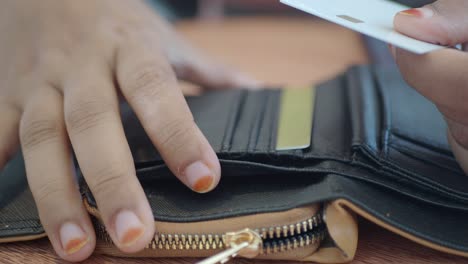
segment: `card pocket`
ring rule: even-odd
[[[268,148],[257,148],[259,140],[266,140],[267,142],[272,131],[264,130],[262,128],[263,126],[270,127],[270,124],[276,119],[274,115],[270,115],[269,109],[271,98],[277,97],[279,92],[278,90],[261,90],[257,91],[244,91],[245,95],[242,103],[237,115],[234,126],[233,125],[229,144],[226,144],[229,148],[223,148],[220,153],[221,154],[241,157],[248,154],[253,154],[253,152],[264,152],[268,151]]]
[[[313,175],[317,172],[338,172],[339,168],[330,168],[327,164],[325,169],[317,168],[317,163],[325,164],[327,160],[339,161],[349,163],[351,159],[349,146],[350,142],[351,129],[344,80],[341,76],[319,85],[316,89],[313,117],[310,146],[304,149],[296,149],[281,151],[276,150],[278,123],[282,91],[278,89],[268,89],[255,91],[241,90],[222,91],[206,93],[201,96],[186,98],[196,123],[208,140],[220,159],[224,176],[237,177],[253,175],[257,176],[266,174]],[[126,134],[135,162],[138,175],[143,177],[143,175],[160,178],[168,177],[170,173],[160,156],[137,119],[128,106],[122,106],[122,115]]]
[[[225,149],[230,149],[233,136],[240,113],[242,111],[244,102],[247,95],[247,91],[239,90],[232,90],[228,91],[207,93],[202,96],[187,97],[187,102],[192,112],[195,121],[200,129],[216,152],[221,152]],[[141,124],[136,116],[127,104],[121,105],[121,114],[126,136],[128,142],[137,168],[160,164],[162,164],[163,160],[147,135]]]
[[[431,103],[406,84],[396,69],[383,68],[354,67],[347,74],[347,85],[349,94],[352,129],[353,133],[351,146],[355,163],[371,167],[377,172],[378,177],[389,177],[398,182],[435,192],[460,201],[468,202],[468,179],[457,164],[451,152],[445,136],[446,130],[445,123],[441,115]]]

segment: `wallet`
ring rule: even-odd
[[[182,185],[170,172],[129,107],[123,106],[121,110],[126,134],[133,156],[138,176],[152,208],[155,219],[156,232],[152,241],[143,251],[130,255],[122,253],[113,245],[100,220],[99,209],[84,180],[80,181],[83,200],[94,222],[98,239],[96,252],[123,257],[201,257],[216,256],[205,263],[221,263],[234,256],[251,258],[310,261],[322,263],[351,262],[357,249],[358,235],[357,215],[367,219],[382,227],[425,246],[448,253],[468,257],[468,178],[460,168],[451,152],[446,136],[447,128],[443,118],[434,105],[406,84],[397,70],[393,67],[355,66],[326,82],[304,89],[308,97],[312,95],[311,126],[305,132],[310,142],[306,146],[284,149],[277,149],[285,90],[280,89],[216,91],[186,98],[196,122],[218,155],[222,169],[222,180],[215,190],[206,194],[197,194]],[[45,236],[30,192],[27,186],[23,161],[20,152],[4,169],[0,175],[0,243],[37,239]],[[293,120],[285,119],[293,125]]]

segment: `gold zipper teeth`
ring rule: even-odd
[[[310,233],[306,234],[298,235],[294,237],[286,238],[276,241],[275,240],[264,242],[263,247],[260,252],[261,255],[265,255],[279,253],[287,251],[305,247],[316,244],[320,242],[325,238],[326,234],[326,230],[321,230],[316,233]]]
[[[285,240],[279,244],[272,243],[271,245],[273,252],[284,251],[285,248],[296,248],[306,246],[317,243],[323,239],[324,232],[310,233],[323,224],[321,213],[315,216],[305,221],[296,224],[273,227],[268,228],[254,229],[264,240],[278,239]],[[225,248],[223,239],[223,235],[215,234],[162,234],[156,233],[150,244],[146,246],[147,249],[172,250],[221,250]],[[269,250],[268,241],[267,244],[262,251],[265,255]]]
[[[324,227],[319,230],[315,230],[319,227],[321,227],[323,222],[321,213],[317,215],[307,220],[296,224],[273,227],[268,228],[254,229],[261,237],[264,241],[263,247],[260,254],[266,255],[304,247],[321,242],[326,237],[326,231]],[[162,234],[156,233],[150,244],[146,246],[146,249],[157,250],[222,250],[225,248],[223,235],[215,234]],[[113,244],[112,240],[107,234],[103,225],[98,223],[96,219],[95,227],[100,239],[109,244]]]
[[[280,226],[267,228],[257,229],[253,230],[260,234],[263,239],[268,239],[281,238],[298,235],[304,233],[310,232],[322,224],[322,218],[321,213],[307,220],[296,224]]]
[[[169,242],[170,236],[156,235],[154,240],[145,248],[155,250],[222,250],[225,246],[223,241],[220,235],[193,236],[193,239],[175,239]],[[260,253],[261,255],[277,253],[304,247],[316,244],[320,242],[325,238],[326,232],[325,230],[321,230],[315,233],[310,233],[302,234],[291,237],[282,238],[276,242],[276,240],[266,241]]]

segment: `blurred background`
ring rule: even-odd
[[[175,24],[178,29],[191,43],[205,51],[211,56],[229,65],[239,68],[260,80],[272,85],[302,85],[319,82],[331,78],[351,65],[370,63],[394,67],[393,59],[386,44],[382,42],[358,34],[282,4],[277,0],[147,0],[152,4],[156,11]],[[394,0],[415,8],[434,0]]]
[[[296,12],[280,3],[279,0],[150,0],[161,8],[163,5],[167,15],[173,19],[183,17],[192,17],[197,16],[204,19],[218,19],[226,16],[264,13],[285,14],[301,14],[300,12]],[[427,0],[395,0],[411,7],[416,7],[435,1]]]

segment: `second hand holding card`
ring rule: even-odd
[[[394,16],[399,12],[409,8],[405,6],[388,0],[281,0],[281,2],[324,19],[385,42],[417,54],[422,54],[443,48],[445,47],[425,42],[406,36],[394,30],[393,25]]]

